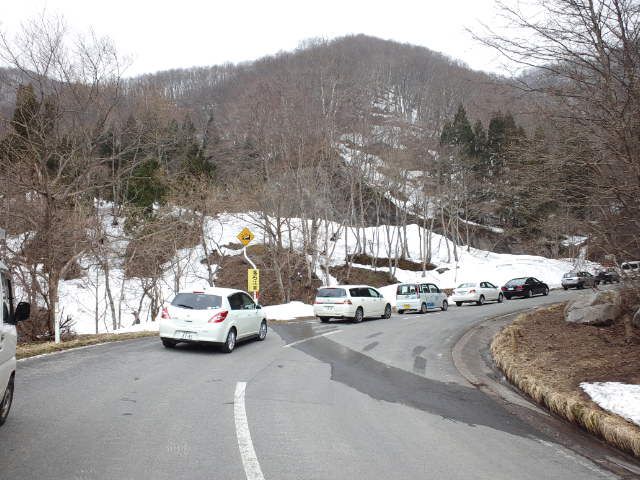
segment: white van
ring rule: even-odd
[[[329,287],[322,287],[318,289],[313,307],[315,316],[325,323],[332,318],[350,318],[354,323],[359,323],[365,318],[383,318],[387,319],[391,317],[392,309],[390,304],[376,288],[366,285],[340,285]]]
[[[446,311],[448,307],[447,295],[443,292],[433,283],[425,283],[421,284],[398,284],[396,292],[396,306],[398,313],[402,314],[406,311],[417,311],[424,313],[431,309],[439,309]]]
[[[0,425],[4,425],[9,413],[13,398],[16,361],[15,353],[17,340],[16,323],[29,317],[30,305],[24,302],[20,302],[15,310],[12,285],[8,268],[0,261],[0,299],[2,303],[0,307],[0,418]]]

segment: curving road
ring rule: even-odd
[[[242,344],[229,356],[214,349],[185,345],[168,351],[154,338],[105,345],[19,362],[14,408],[5,426],[0,429],[0,478],[33,479],[297,479],[601,479],[618,477],[554,441],[503,408],[500,404],[471,385],[456,371],[450,351],[467,329],[487,318],[536,305],[564,300],[576,292],[552,292],[550,296],[483,306],[452,307],[448,312],[396,315],[388,320],[370,320],[357,325],[341,322],[323,324],[315,320],[275,325],[265,341]]]

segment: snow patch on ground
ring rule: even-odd
[[[579,385],[591,398],[595,402],[602,408],[610,412],[618,415],[640,426],[640,385],[626,384],[618,382],[602,382],[588,383],[584,382]]]
[[[263,307],[268,320],[292,320],[297,318],[312,317],[314,316],[313,308],[312,306],[299,301],[293,301],[287,304],[268,306]]]

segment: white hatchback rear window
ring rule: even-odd
[[[197,310],[204,310],[220,308],[222,304],[222,297],[216,295],[212,295],[195,293],[180,293],[172,300],[171,305],[176,307]]]
[[[317,293],[317,297],[324,298],[342,298],[347,296],[345,289],[341,288],[320,288]]]

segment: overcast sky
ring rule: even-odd
[[[18,29],[21,22],[42,13],[62,15],[70,29],[82,32],[92,28],[99,34],[111,37],[120,53],[130,57],[133,62],[126,72],[128,76],[174,68],[208,65],[253,60],[269,54],[295,49],[301,40],[314,37],[334,38],[343,35],[360,33],[427,47],[463,61],[473,68],[495,72],[503,72],[503,60],[494,52],[474,42],[464,28],[479,29],[480,22],[497,25],[493,0],[355,0],[324,0],[312,2],[288,0],[173,0],[23,0],[19,2],[0,0],[0,28],[10,34]]]

